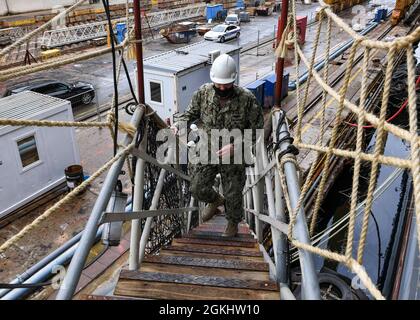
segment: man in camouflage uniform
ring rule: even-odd
[[[194,94],[186,112],[178,119],[189,123],[201,119],[202,127],[207,133],[210,138],[211,129],[239,129],[243,133],[245,129],[253,129],[253,139],[255,143],[255,129],[263,129],[263,117],[262,110],[253,94],[248,90],[234,85],[237,74],[235,61],[229,55],[223,54],[214,61],[210,73],[210,77],[213,83],[204,84]],[[207,222],[217,211],[217,207],[224,204],[228,223],[223,236],[232,237],[238,233],[238,225],[243,215],[243,198],[242,193],[246,180],[244,159],[238,164],[214,164],[210,163],[211,156],[209,155],[209,164],[198,163],[194,169],[191,185],[191,192],[195,198],[208,204],[203,213],[203,220]],[[235,151],[232,143],[216,149],[215,153],[219,158],[228,157],[232,158]],[[224,197],[213,189],[215,177],[220,172]],[[176,124],[172,127],[175,134],[179,131]]]

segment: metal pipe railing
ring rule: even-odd
[[[139,268],[145,256],[145,251],[147,243],[149,240],[150,233],[153,220],[153,217],[148,217],[146,220],[143,232],[142,233],[140,243],[139,264]],[[165,178],[167,171],[165,168],[161,168],[156,186],[152,200],[149,210],[155,210],[158,208],[160,196],[163,188]],[[166,163],[171,163],[174,155],[174,149],[170,148],[169,147],[166,159]]]
[[[257,182],[252,188],[253,207],[255,211],[260,212],[262,212],[263,208],[263,203],[264,192],[263,188],[262,181]],[[256,234],[258,242],[261,243],[262,241],[262,224],[259,219],[258,216],[254,215],[255,234]],[[251,184],[253,184],[255,180],[256,174],[257,171],[258,173],[258,167],[254,168],[250,168],[251,173],[250,176]],[[256,167],[257,165],[257,160],[255,163]]]
[[[136,165],[135,175],[134,180],[133,207],[133,211],[137,211],[141,210],[143,206],[144,190],[144,182],[145,160],[141,158],[137,158]],[[129,261],[129,270],[137,270],[139,267],[139,255],[140,253],[139,248],[141,233],[141,219],[136,219],[131,222],[130,244]],[[148,130],[144,129],[145,134],[140,144],[140,149],[145,150],[147,145],[147,131]]]
[[[299,253],[302,276],[302,295],[305,300],[319,300],[320,296],[319,283],[313,258],[313,254],[303,249],[298,249]],[[300,184],[295,164],[291,162],[286,162],[284,165],[284,172],[287,184],[287,188],[292,209],[292,210],[296,210],[300,194]],[[296,222],[293,229],[293,236],[299,241],[309,245],[311,244],[304,210],[302,205],[299,209],[296,216]],[[279,157],[280,153],[286,151],[291,144],[289,139],[282,139],[289,136],[289,130],[285,116],[283,120],[280,124],[279,134],[278,138],[281,142],[278,150],[276,150],[275,156]],[[280,120],[279,114],[284,111],[274,112],[274,122],[273,128],[277,128]]]
[[[106,177],[98,197],[92,210],[92,212],[87,223],[77,249],[73,257],[69,266],[65,277],[57,295],[57,300],[67,300],[71,299],[74,293],[89,252],[93,244],[98,225],[102,215],[109,201],[116,184],[126,157],[124,154],[112,165]],[[137,129],[145,110],[144,107],[137,107],[130,122]],[[126,135],[123,141],[123,145],[129,145],[132,140],[132,136]]]
[[[146,220],[143,232],[141,238],[140,242],[140,246],[139,267],[140,267],[142,261],[143,261],[145,254],[145,250],[147,243],[149,239],[153,217],[148,217]],[[150,206],[149,210],[156,210],[159,203],[159,200],[163,186],[164,180],[166,174],[166,170],[161,168],[157,184],[152,200],[151,206]]]

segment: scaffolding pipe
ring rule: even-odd
[[[130,244],[129,261],[129,270],[137,270],[139,267],[139,246],[141,234],[141,219],[136,219],[131,222]],[[145,161],[139,157],[136,162],[135,179],[134,191],[133,198],[133,211],[138,211],[142,210],[143,206],[144,188],[144,179]],[[146,137],[143,138],[146,139]]]
[[[276,258],[276,273],[277,281],[281,283],[288,283],[287,266],[288,268],[288,258],[287,254],[288,250],[287,236],[276,228],[272,228],[274,257]],[[275,219],[286,224],[287,222],[284,208],[283,193],[281,187],[280,178],[277,169],[274,174],[275,184]]]
[[[279,274],[278,270],[285,270],[286,266],[286,260],[279,257],[278,250],[280,235],[281,232],[275,228],[276,227],[271,226],[271,232],[273,248],[274,256],[274,260],[276,268],[276,279],[278,279]],[[273,192],[273,186],[272,179],[270,173],[272,171],[268,171],[264,176],[265,182],[265,188],[267,196],[268,212],[270,217],[276,220],[275,198]],[[262,168],[266,168],[269,164],[267,153],[267,150],[263,141],[259,144],[261,151]],[[285,281],[282,279],[283,283]]]
[[[251,209],[252,209],[252,192],[249,188],[246,193],[246,208]],[[247,222],[250,227],[251,225],[251,221],[252,215],[250,212],[246,212]],[[250,184],[250,180],[247,174],[247,183],[246,185]]]
[[[254,191],[253,187],[247,190],[249,195],[248,198],[249,199],[248,204],[248,208],[251,209],[255,209],[255,204]],[[247,167],[249,168],[246,168],[247,179],[248,181],[248,185],[251,185],[253,182],[253,172],[251,167]],[[253,229],[256,234],[254,215],[250,214],[249,217],[249,226],[252,231]]]
[[[68,268],[67,273],[57,295],[57,300],[70,300],[74,293],[89,252],[94,242],[94,238],[102,215],[109,201],[118,179],[125,161],[126,156],[123,155],[112,165],[107,175],[84,230],[81,240]],[[137,107],[130,122],[135,128],[137,128],[144,113],[144,107]],[[130,135],[126,135],[123,142],[123,145],[129,145],[133,139]]]
[[[145,256],[145,251],[147,243],[149,239],[153,217],[147,217],[145,224],[144,229],[141,236],[139,254],[139,268]],[[162,191],[165,177],[167,172],[165,169],[161,169],[159,175],[157,183],[152,200],[149,210],[155,210],[158,208],[160,196]],[[167,154],[166,163],[171,163],[174,151],[170,147]]]
[[[148,242],[151,229],[151,226],[153,221],[153,217],[148,217],[146,220],[143,232],[141,237],[140,244],[140,248],[139,265],[141,265],[145,255],[145,251],[147,243]],[[164,182],[165,174],[166,176],[166,170],[161,168],[157,184],[152,200],[151,206],[150,206],[149,210],[156,210],[158,206],[160,197]]]
[[[296,298],[293,294],[288,286],[284,283],[280,283],[280,299],[283,300],[296,300]]]
[[[139,211],[143,209],[144,191],[144,177],[145,167],[146,161],[141,158],[137,158],[136,165],[133,198],[133,211]],[[141,219],[134,219],[131,224],[130,244],[129,263],[129,270],[137,270],[139,267],[139,253],[140,255],[139,247],[141,235]],[[146,150],[147,146],[148,139],[147,134],[147,125],[146,125],[142,139],[139,146],[140,151]]]
[[[264,187],[261,180],[253,186],[252,189],[254,209],[256,212],[261,213],[263,212]],[[254,215],[255,231],[257,238],[258,242],[261,243],[263,236],[262,223],[259,219],[257,215]],[[256,159],[255,163],[254,168],[251,168],[251,174],[250,176],[251,180],[252,185],[260,171],[258,167],[258,162]]]
[[[188,211],[187,220],[187,232],[189,232],[191,228],[192,215],[193,211]],[[191,195],[189,206],[192,207],[194,207],[196,202],[193,196]]]
[[[320,300],[319,282],[314,263],[313,254],[303,249],[299,248],[299,258],[302,275],[302,298],[306,300]],[[291,162],[286,162],[284,165],[284,171],[287,184],[287,188],[292,209],[293,211],[297,206],[300,194],[300,185],[295,164]],[[305,214],[302,205],[298,211],[296,217],[296,222],[293,229],[293,236],[299,241],[306,244],[311,245]],[[289,136],[289,130],[286,117],[280,127],[279,141],[281,141],[279,148],[276,152],[276,157],[278,157],[280,152],[287,150],[290,145],[290,139],[282,139]],[[274,112],[277,124],[279,120],[279,114],[284,111]]]
[[[20,275],[15,278],[10,284],[35,284],[44,282],[52,276],[52,271],[55,266],[66,265],[72,257],[83,233],[83,230],[81,232],[61,246]],[[5,289],[1,290],[0,298],[4,297],[0,300],[16,300],[24,298],[37,288],[18,288],[16,289]],[[99,241],[102,235],[103,225],[98,228],[95,238],[95,242]],[[125,211],[128,212],[132,211],[132,200],[128,199]]]
[[[276,237],[277,242],[273,240],[274,257],[278,256],[277,257],[276,267],[276,271],[277,281],[280,283],[288,283],[289,281],[287,272],[288,264],[288,244],[287,235],[286,235],[275,228],[272,228],[272,232],[278,233],[278,238]],[[286,224],[287,224],[287,219],[285,211],[285,207],[283,191],[281,187],[280,177],[277,169],[274,172],[275,196],[275,219]],[[277,128],[277,124],[275,116],[272,116],[272,128]],[[277,144],[277,139],[274,129],[273,132],[273,142]],[[274,247],[274,242],[278,243],[276,247]]]

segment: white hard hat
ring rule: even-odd
[[[222,54],[214,60],[213,64],[210,71],[210,78],[214,83],[221,84],[226,84],[233,83],[236,79],[237,73],[235,60],[227,54]]]

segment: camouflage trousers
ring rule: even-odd
[[[220,173],[223,192],[225,199],[226,219],[237,224],[242,220],[243,214],[243,197],[242,192],[246,181],[245,166],[241,164],[208,164],[206,165],[198,164],[193,167],[191,186],[191,191],[193,196],[200,201],[208,203],[211,203],[215,201],[217,197],[217,193],[214,189],[215,179],[217,174]]]

